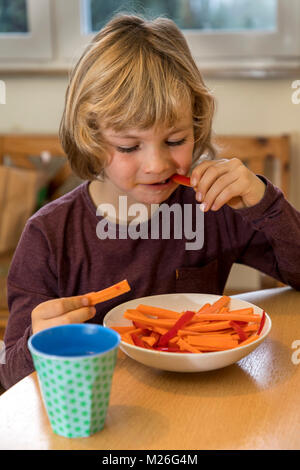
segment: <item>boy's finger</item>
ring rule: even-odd
[[[81,308],[89,305],[89,299],[83,295],[78,296],[67,297],[49,300],[37,307],[39,310],[42,309],[42,317],[46,319],[47,318],[51,318],[56,317]],[[85,309],[88,310],[88,308]]]
[[[191,178],[191,184],[193,187],[197,187],[200,180],[203,174],[209,166],[210,166],[216,162],[212,161],[208,161],[206,160],[201,163],[192,171]]]
[[[92,307],[85,307],[75,310],[69,312],[65,314],[66,319],[66,323],[82,323],[94,317],[96,313],[96,308],[91,306]]]

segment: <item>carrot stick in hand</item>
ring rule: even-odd
[[[182,185],[191,187],[190,178],[182,175],[174,174],[171,178],[173,182],[177,183]]]
[[[92,292],[85,295],[89,300],[90,301],[90,305],[94,305],[101,302],[111,299],[118,296],[131,290],[127,280],[122,281],[102,290],[101,290],[97,292]]]

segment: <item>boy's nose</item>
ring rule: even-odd
[[[145,173],[161,174],[170,168],[170,160],[167,154],[167,152],[163,152],[158,150],[152,150],[147,153],[144,157],[144,162],[143,169]]]

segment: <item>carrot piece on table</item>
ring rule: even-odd
[[[127,280],[122,281],[102,290],[101,290],[97,292],[91,292],[85,295],[89,300],[90,301],[90,305],[94,305],[101,302],[111,299],[118,296],[131,290]]]
[[[173,181],[177,183],[182,185],[191,187],[190,179],[189,177],[177,174],[175,174],[171,176],[172,181]]]

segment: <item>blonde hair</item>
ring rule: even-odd
[[[172,127],[180,118],[183,106],[189,106],[192,111],[195,143],[193,153],[193,164],[205,151],[211,159],[216,157],[215,150],[211,142],[212,122],[215,106],[214,98],[204,83],[200,72],[194,61],[184,36],[173,21],[162,16],[150,21],[141,15],[118,13],[96,34],[81,56],[71,73],[65,100],[65,106],[59,129],[60,140],[75,174],[84,179],[93,179],[102,174],[109,157],[109,147],[101,132],[101,125],[112,127],[116,131],[132,128],[147,129],[160,124]]]

